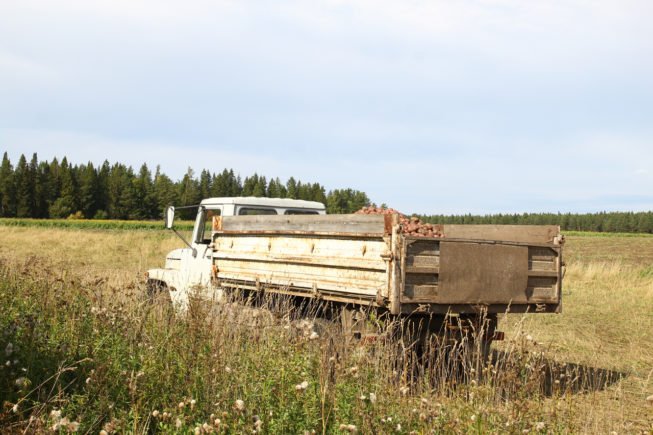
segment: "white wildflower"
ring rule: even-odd
[[[178,429],[182,427],[182,422],[180,418],[177,418],[175,423],[175,427],[178,428]]]
[[[259,415],[255,415],[253,418],[254,424],[254,428],[255,432],[260,432],[262,429],[263,422],[262,421],[258,416]]]
[[[402,426],[399,422],[396,427],[396,431],[399,432],[403,431],[402,430]]]
[[[243,400],[239,399],[235,401],[235,406],[236,410],[243,412],[245,408],[245,404]]]
[[[405,396],[406,395],[409,393],[410,389],[410,388],[406,386],[399,388],[400,393]]]
[[[296,391],[301,392],[305,391],[308,387],[309,383],[306,381],[304,381],[299,384],[296,385],[295,388]]]
[[[79,429],[80,423],[75,421],[71,422],[67,425],[68,432],[77,432]]]
[[[526,336],[526,340],[530,342],[531,341],[533,341],[533,338],[530,334]]]
[[[232,369],[228,366],[225,367],[225,372],[227,373],[231,373],[232,371]]]
[[[429,403],[428,399],[426,398],[421,398],[421,403],[424,405],[428,405]]]
[[[14,404],[12,408],[12,412],[15,413],[17,413],[19,408],[18,404]]]
[[[152,413],[152,417],[157,418],[159,416],[159,412],[158,410],[154,410]]]
[[[191,409],[193,409],[196,403],[196,400],[195,399],[191,399],[190,401],[190,405]]]
[[[319,334],[318,334],[314,331],[310,334],[309,339],[310,340],[315,340],[319,338],[320,337]]]
[[[30,382],[28,378],[24,377],[19,377],[19,378],[15,380],[15,384],[18,388],[22,388],[21,389],[29,386],[30,384]]]
[[[14,349],[13,350],[13,345],[10,341],[5,348],[5,355],[8,357],[12,354]]]
[[[178,405],[178,406],[179,409],[183,409],[185,407],[185,403],[184,402],[180,402]]]
[[[470,418],[472,422],[475,422],[477,418],[477,417],[474,413]]]
[[[369,393],[369,400],[371,404],[375,404],[377,400],[377,396],[376,394],[372,392],[373,393]]]
[[[200,427],[198,425],[196,428],[195,426],[194,433],[196,435],[201,435],[201,431],[202,432]]]
[[[539,431],[543,430],[545,427],[545,423],[543,422],[537,422],[535,426],[535,429]]]

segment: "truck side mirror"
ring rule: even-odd
[[[173,206],[169,206],[166,210],[165,212],[164,225],[166,229],[172,229],[173,227],[174,218],[175,212],[175,207]]]

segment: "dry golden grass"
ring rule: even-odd
[[[653,394],[653,237],[594,237],[574,236],[569,238],[564,251],[568,268],[564,283],[563,313],[558,315],[507,315],[500,326],[511,339],[496,345],[497,356],[527,351],[555,365],[566,364],[577,374],[582,373],[584,385],[592,387],[577,391],[573,388],[561,396],[522,398],[505,401],[470,399],[455,409],[467,418],[477,414],[476,405],[483,409],[492,404],[493,408],[481,412],[505,414],[508,422],[519,406],[540,406],[536,416],[548,416],[558,426],[547,426],[544,432],[622,433],[641,432],[648,433],[653,427],[653,407],[645,399]],[[0,257],[16,265],[24,265],[26,259],[34,257],[34,268],[43,264],[35,258],[43,258],[54,267],[48,269],[48,274],[59,274],[88,283],[103,278],[107,288],[133,286],[142,281],[145,269],[162,265],[167,252],[182,245],[173,234],[162,231],[103,231],[0,227]],[[394,401],[388,405],[396,415],[411,415],[415,402],[407,398]],[[464,431],[477,426],[462,424],[452,426],[451,432]],[[496,391],[478,389],[475,394],[497,395]],[[349,356],[349,365],[355,364],[356,358],[363,360],[369,356]],[[388,362],[372,358],[370,364],[382,365]],[[439,393],[420,390],[425,395],[435,395]],[[273,335],[265,338],[274,342],[278,339]],[[352,380],[354,390],[359,380]],[[514,426],[505,430],[514,433]],[[376,427],[370,419],[369,428]],[[239,358],[234,352],[229,358]],[[377,367],[376,373],[386,373]]]
[[[532,336],[544,350],[547,356],[561,362],[575,363],[588,367],[618,372],[624,378],[610,387],[590,394],[578,395],[575,399],[582,409],[583,430],[588,433],[619,432],[640,428],[653,418],[653,408],[645,401],[653,392],[653,238],[644,236],[585,237],[576,236],[568,238],[564,253],[567,266],[563,292],[563,314],[549,316],[533,315],[521,316],[509,315],[503,327],[510,334],[518,325]]]

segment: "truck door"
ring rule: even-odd
[[[212,208],[200,207],[196,220],[193,236],[192,245],[195,251],[195,256],[191,250],[185,255],[184,262],[182,269],[187,275],[188,288],[197,287],[198,291],[202,292],[209,291],[204,297],[211,297],[210,292],[212,257],[212,251],[210,247],[213,216],[220,216],[222,212],[221,208]]]

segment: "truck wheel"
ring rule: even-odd
[[[171,307],[172,303],[168,287],[164,282],[157,280],[148,280],[146,284],[146,297],[148,302],[152,304],[162,305]]]

